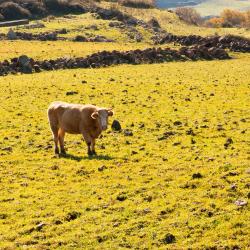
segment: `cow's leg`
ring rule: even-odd
[[[64,146],[64,141],[65,131],[64,130],[60,128],[58,132],[59,141],[61,152],[62,154],[66,154],[66,152]]]
[[[58,141],[58,130],[57,126],[51,126],[51,131],[52,129],[53,136],[55,147],[55,154],[59,154]]]
[[[91,144],[92,138],[91,137],[87,132],[83,131],[82,134],[85,141],[87,145],[88,149],[88,151],[87,152],[89,156],[92,156],[93,154],[91,148]]]
[[[96,155],[95,146],[95,140],[96,139],[92,138],[91,143],[91,150],[93,155]]]
[[[58,121],[54,113],[50,110],[48,112],[48,116],[51,129],[53,136],[55,147],[55,154],[59,154],[58,141],[58,131],[59,127],[58,125]]]

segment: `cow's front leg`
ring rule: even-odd
[[[91,143],[92,139],[90,135],[86,132],[82,132],[83,137],[87,145],[88,149],[87,153],[88,153],[89,156],[92,156],[93,154],[91,148]]]
[[[92,138],[91,143],[91,150],[93,155],[96,155],[95,146],[95,140],[96,139]]]

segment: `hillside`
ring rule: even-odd
[[[250,31],[243,28],[207,28],[188,25],[179,20],[174,13],[161,9],[133,9],[105,1],[97,3],[80,14],[65,13],[45,15],[32,21],[28,25],[0,28],[0,104],[0,249],[194,249],[249,249],[249,186],[249,133],[250,39]],[[47,111],[49,104],[57,100],[71,103],[92,104],[113,109],[115,115],[110,117],[108,130],[104,131],[96,143],[97,156],[89,156],[81,135],[65,134],[66,154],[54,154],[54,143],[48,122]],[[120,121],[121,129],[111,129],[114,120]]]

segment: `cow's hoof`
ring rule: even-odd
[[[95,150],[93,151],[92,152],[93,155],[97,155],[96,151]]]
[[[92,151],[88,151],[88,156],[93,156],[93,152]]]
[[[66,155],[66,151],[63,149],[62,151],[61,149],[61,154],[64,155]]]
[[[57,147],[55,150],[55,154],[59,154],[59,149]]]

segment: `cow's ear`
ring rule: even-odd
[[[113,116],[114,115],[114,111],[113,113],[112,109],[108,109],[108,116]]]
[[[99,115],[97,111],[96,111],[92,113],[91,116],[92,119],[97,119]]]

